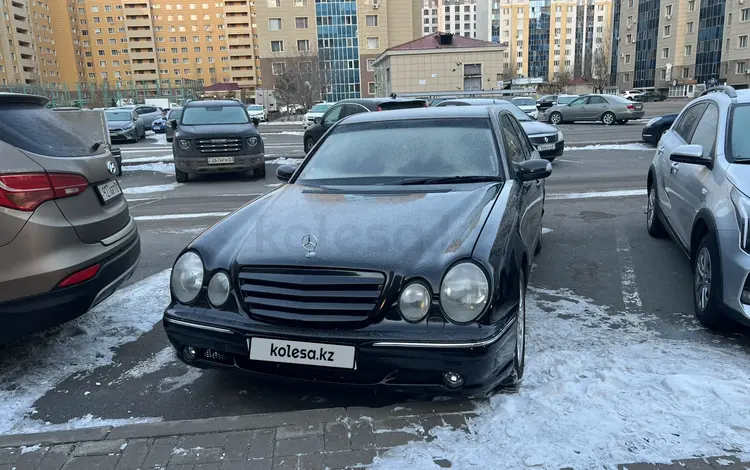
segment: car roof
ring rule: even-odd
[[[413,102],[420,101],[425,102],[428,100],[420,98],[399,98],[382,97],[378,98],[356,98],[344,99],[337,102],[334,104],[345,103],[354,103],[366,105],[368,104],[376,106],[383,103],[396,102]]]
[[[185,104],[186,105],[182,107],[200,107],[206,104],[210,104],[218,106],[233,106],[244,107],[243,103],[233,100],[196,100]]]
[[[510,104],[510,102],[506,100],[493,98],[466,98],[468,99],[453,98],[453,99],[442,101],[440,105],[449,104],[452,102],[463,103],[467,103],[473,105],[481,105],[504,104]]]
[[[355,114],[344,119],[341,124],[346,124],[370,122],[377,122],[410,119],[460,118],[482,118],[489,119],[489,114],[488,107],[484,106],[452,106],[448,107],[439,107],[419,108],[392,110],[383,112],[367,113],[367,112]]]
[[[0,92],[0,104],[36,104],[41,106],[45,106],[49,101],[49,99],[45,97],[37,95],[32,95],[17,93],[10,93]]]

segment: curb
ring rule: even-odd
[[[243,431],[294,425],[312,425],[349,419],[368,419],[378,420],[394,418],[420,417],[433,415],[474,414],[479,403],[465,400],[438,402],[416,402],[379,408],[357,407],[345,408],[341,407],[259,414],[149,423],[129,424],[118,426],[105,426],[26,434],[6,435],[0,436],[0,448],[40,445],[70,444],[85,441],[99,441],[119,439],[136,439]]]

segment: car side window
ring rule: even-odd
[[[706,103],[700,103],[688,109],[684,112],[677,123],[673,127],[674,131],[681,136],[682,139],[686,142],[690,142],[694,130],[697,124],[707,105]]]
[[[719,111],[717,106],[713,104],[709,104],[696,126],[694,131],[690,140],[690,144],[699,145],[703,146],[703,158],[713,158],[717,135],[717,131],[719,116]]]
[[[504,114],[500,116],[500,125],[504,144],[506,152],[511,162],[518,163],[527,159],[523,144],[520,139],[515,127],[507,115]]]
[[[581,106],[585,105],[588,99],[588,97],[581,97],[569,103],[569,106]]]
[[[344,105],[338,105],[340,106],[335,106],[329,109],[323,117],[323,122],[325,123],[332,124],[338,121],[342,112]]]
[[[521,148],[524,154],[523,159],[527,160],[531,158],[533,153],[533,147],[523,127],[517,119],[511,116],[508,116],[509,121],[511,122],[515,130],[516,135],[521,143]]]
[[[589,100],[587,104],[607,104],[606,100],[603,98],[599,96],[591,96],[593,97],[589,97]]]
[[[368,110],[362,106],[357,104],[352,103],[344,105],[343,109],[339,117],[339,120],[351,115],[362,113]]]

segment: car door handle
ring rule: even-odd
[[[540,180],[536,180],[535,185],[536,183],[536,187],[540,187],[542,183],[542,181]]]
[[[671,164],[670,173],[677,173],[679,170],[679,164],[680,163],[674,162]]]
[[[664,148],[666,147],[662,146],[658,148],[657,155],[662,156],[664,152]]]

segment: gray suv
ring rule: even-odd
[[[707,90],[683,109],[671,129],[662,136],[647,177],[648,199],[646,214],[648,232],[655,237],[670,235],[691,259],[693,271],[693,296],[695,313],[700,323],[709,328],[721,327],[727,317],[750,326],[750,138],[746,132],[750,127],[750,90],[735,91],[731,86],[721,86]]]

